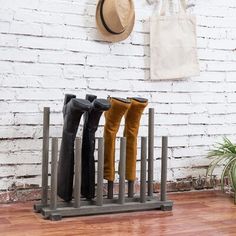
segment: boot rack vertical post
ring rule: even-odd
[[[57,194],[57,172],[58,150],[58,138],[52,138],[51,163],[51,179],[50,198],[48,201],[48,166],[49,144],[49,108],[44,108],[43,140],[42,173],[42,198],[41,203],[34,205],[34,210],[41,213],[46,218],[53,220],[59,220],[65,216],[76,216],[126,212],[133,211],[153,210],[157,209],[164,210],[172,210],[173,202],[167,200],[166,190],[167,172],[167,165],[168,137],[162,137],[161,175],[161,195],[153,194],[153,166],[154,133],[154,108],[149,108],[149,126],[148,137],[141,137],[141,144],[140,163],[141,167],[140,176],[140,195],[135,195],[131,187],[126,194],[125,190],[125,174],[126,152],[126,137],[120,137],[120,157],[119,180],[119,192],[118,197],[113,196],[113,182],[109,186],[108,182],[108,192],[105,197],[103,191],[104,144],[103,138],[98,138],[98,156],[97,179],[97,190],[96,198],[92,200],[86,200],[81,197],[80,189],[81,183],[81,138],[77,138],[75,142],[75,169],[74,200],[69,203],[58,201]]]

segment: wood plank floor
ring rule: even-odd
[[[42,219],[41,215],[37,214],[32,211],[32,202],[27,203],[5,204],[0,205],[0,235],[9,236],[35,236],[39,235],[54,236],[79,235],[92,236],[130,236],[134,235],[151,236],[173,235],[178,236],[209,236],[236,235],[236,207],[233,203],[233,199],[219,192],[210,191],[208,192],[188,192],[184,193],[170,194],[169,198],[174,201],[174,207],[172,212],[152,211],[130,213],[107,215],[81,217],[65,218],[60,221],[54,222]]]

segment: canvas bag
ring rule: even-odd
[[[170,10],[170,4],[167,4],[171,0],[163,0],[161,8],[160,13],[159,12],[152,16],[150,20],[150,53],[151,61],[150,65],[151,75],[151,80],[180,79],[192,76],[196,76],[200,74],[198,59],[197,55],[196,30],[196,18],[192,15],[186,14],[186,4],[185,0],[178,0],[179,4],[179,12],[176,14],[166,15],[166,9],[168,5]]]

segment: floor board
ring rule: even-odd
[[[10,204],[4,204],[0,205],[0,235],[9,236],[35,236],[39,235],[52,236],[76,236],[80,235],[89,236],[136,236],[140,235],[145,236],[160,236],[164,235],[173,236],[220,236],[224,235],[231,236],[236,236],[236,207],[233,203],[233,199],[226,195],[216,191],[206,191],[202,192],[190,192],[170,194],[169,198],[174,201],[173,212],[152,211],[92,216],[82,217],[64,218],[60,221],[54,222],[42,219],[41,215],[33,212],[32,208],[33,202]]]

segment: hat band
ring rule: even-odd
[[[123,31],[118,33],[111,30],[107,25],[103,16],[103,7],[105,0],[102,0],[101,3],[100,14],[101,20],[103,24],[103,25],[108,32],[112,34],[118,35],[123,33],[125,30],[123,30]]]

